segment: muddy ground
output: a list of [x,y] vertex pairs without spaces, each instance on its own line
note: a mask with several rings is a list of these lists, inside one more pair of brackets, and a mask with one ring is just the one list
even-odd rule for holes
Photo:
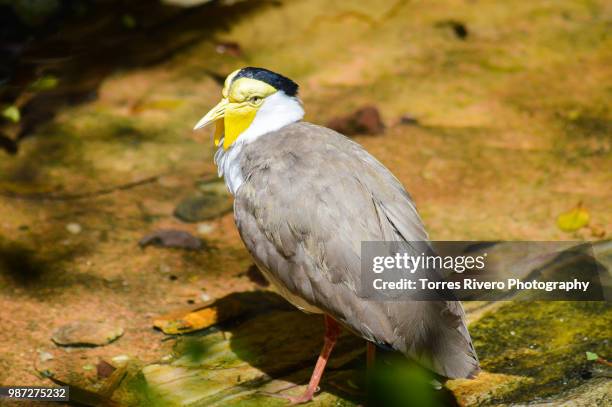
[[[99,361],[126,354],[139,367],[158,362],[171,353],[177,339],[152,328],[154,316],[234,293],[263,289],[247,273],[252,263],[238,236],[231,213],[195,223],[185,223],[172,214],[181,200],[202,190],[202,181],[214,178],[213,148],[207,134],[192,134],[192,125],[220,98],[218,78],[244,65],[263,66],[287,75],[299,83],[308,121],[323,124],[367,104],[378,107],[387,129],[380,135],[353,137],[395,173],[413,196],[433,240],[602,240],[612,234],[612,169],[611,5],[603,1],[521,2],[457,1],[419,2],[335,2],[313,1],[203,6],[188,14],[183,11],[158,28],[133,11],[134,26],[123,21],[126,48],[98,53],[103,69],[63,72],[43,66],[37,75],[51,74],[59,79],[54,89],[35,91],[34,102],[52,107],[52,114],[37,116],[24,108],[21,123],[4,123],[5,133],[19,142],[16,154],[0,153],[0,384],[50,385],[37,371],[43,353],[54,357],[44,362],[58,377],[94,391],[103,385],[94,368]],[[461,404],[492,404],[547,400],[573,392],[595,394],[609,388],[609,376],[594,374],[583,353],[589,350],[609,359],[612,315],[609,304],[509,303],[470,315],[475,345],[487,373],[476,383],[450,385]],[[91,348],[59,348],[50,340],[53,330],[64,323],[83,319],[105,321],[125,328],[124,336],[107,346]],[[187,231],[205,242],[199,251],[138,246],[138,241],[146,234],[165,227]],[[569,234],[557,228],[556,217],[581,203],[591,216],[589,225]],[[159,44],[159,52],[142,63],[136,58],[138,43]],[[74,87],[85,90],[88,97],[67,103],[64,99]],[[352,405],[357,400],[340,391],[325,399]],[[78,21],[52,38],[83,33]]]

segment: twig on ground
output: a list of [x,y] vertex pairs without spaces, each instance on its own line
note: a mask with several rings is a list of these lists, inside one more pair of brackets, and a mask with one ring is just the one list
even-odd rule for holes
[[22,194],[11,191],[0,191],[0,196],[2,196],[14,199],[24,200],[47,201],[70,201],[91,198],[109,194],[118,191],[125,190],[140,186],[157,181],[163,174],[149,177],[143,179],[124,184],[117,185],[112,187],[104,188],[98,190],[77,194],[57,194],[40,193]]

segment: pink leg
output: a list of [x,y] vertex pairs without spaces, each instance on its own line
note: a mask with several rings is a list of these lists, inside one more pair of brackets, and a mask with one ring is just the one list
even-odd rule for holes
[[305,393],[297,397],[289,397],[291,404],[298,404],[305,403],[312,400],[317,389],[326,365],[340,332],[340,326],[334,319],[327,315],[325,315],[325,331],[324,344],[311,377]]

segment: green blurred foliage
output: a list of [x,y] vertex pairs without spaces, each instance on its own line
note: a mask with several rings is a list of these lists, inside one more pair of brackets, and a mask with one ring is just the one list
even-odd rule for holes
[[58,0],[0,0],[0,5],[11,5],[15,13],[26,25],[35,26],[43,23],[60,10],[61,2]]
[[380,350],[375,368],[368,374],[368,405],[392,407],[437,407],[453,405],[452,398],[436,379],[434,374],[399,355],[386,354],[382,356]]

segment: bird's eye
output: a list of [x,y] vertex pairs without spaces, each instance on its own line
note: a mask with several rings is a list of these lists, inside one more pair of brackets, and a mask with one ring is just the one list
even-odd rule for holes
[[262,98],[259,96],[253,96],[248,100],[253,103],[258,103],[260,102]]

